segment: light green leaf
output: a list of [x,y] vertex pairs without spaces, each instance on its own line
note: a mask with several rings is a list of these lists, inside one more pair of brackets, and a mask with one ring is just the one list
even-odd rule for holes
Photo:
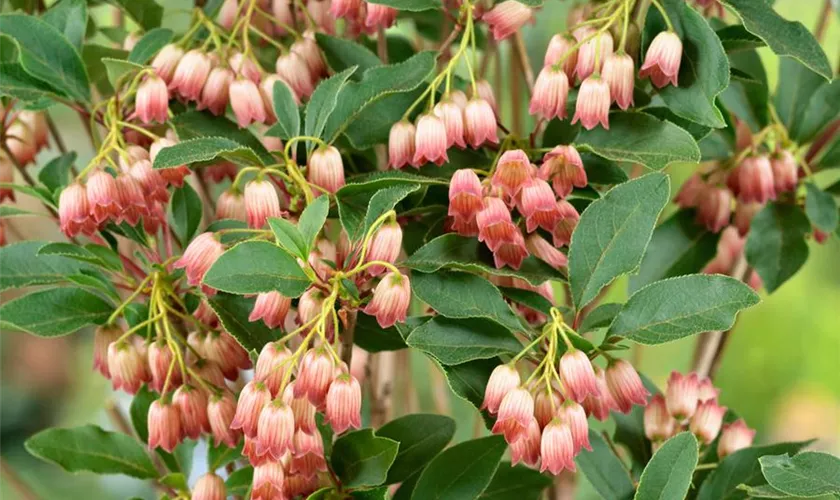
[[477,498],[491,482],[507,446],[502,436],[492,436],[463,442],[440,453],[423,471],[413,492],[412,499],[420,500],[453,499],[464,499]]
[[208,442],[207,462],[209,471],[215,471],[240,458],[243,446],[244,443],[240,443],[237,447],[231,448],[221,443],[217,446],[212,443]]
[[277,122],[265,134],[287,140],[300,134],[300,116],[298,106],[288,85],[281,81],[277,81],[273,88],[273,92],[274,112],[277,118]]
[[246,241],[231,248],[219,257],[204,277],[204,284],[218,290],[241,295],[253,294],[275,290],[288,297],[299,297],[311,283],[295,259],[280,247],[266,241]]
[[377,436],[391,439],[399,443],[399,450],[392,465],[391,464],[385,484],[391,484],[403,482],[410,476],[421,469],[449,443],[455,433],[455,421],[451,418],[443,415],[423,414],[410,414],[390,421],[375,432]]
[[369,3],[385,5],[401,11],[413,11],[436,10],[441,8],[441,2],[438,0],[375,0]]
[[[104,96],[111,96],[114,92],[114,86],[111,80],[108,69],[105,63],[106,60],[115,61],[123,61],[127,54],[127,52],[121,49],[92,43],[86,43],[83,47],[82,58],[86,66],[90,81],[96,90]],[[112,72],[116,75],[122,71],[130,72],[136,69],[130,66],[126,68],[118,62],[112,67]]]
[[795,59],[787,58],[782,58],[779,65],[779,80],[774,97],[774,104],[780,119],[789,131],[795,132],[803,121],[805,113],[808,108],[808,104],[817,91],[825,82],[822,76],[812,71]]
[[219,156],[239,164],[250,165],[262,165],[261,159],[249,148],[231,139],[220,137],[202,137],[183,141],[174,145],[161,149],[155,159],[153,168],[157,169],[177,167],[181,165],[214,160]]
[[22,331],[43,337],[55,337],[72,333],[88,325],[104,323],[113,311],[113,306],[98,296],[85,290],[70,288],[52,288],[34,292],[4,303],[0,308],[0,322],[4,327]]
[[363,429],[345,434],[335,441],[330,460],[333,469],[345,487],[354,488],[365,486],[376,486],[384,483],[389,469],[396,458],[400,444],[396,441],[383,437],[377,437],[371,429]]
[[738,489],[743,491],[751,498],[789,498],[791,496],[778,490],[767,484],[752,486],[742,484],[738,485]]
[[597,127],[591,130],[583,130],[575,141],[575,145],[612,160],[639,163],[651,169],[660,170],[674,162],[699,162],[701,153],[696,142],[689,133],[672,123],[658,119],[648,114],[636,112],[612,112],[610,116],[610,130]]
[[108,0],[108,2],[121,8],[135,21],[145,30],[149,30],[159,27],[163,18],[163,7],[154,0]]
[[807,194],[805,204],[805,212],[814,227],[826,233],[831,233],[838,226],[838,207],[837,203],[832,195],[820,189],[812,183],[806,183]]
[[38,180],[47,187],[50,191],[54,191],[67,185],[69,181],[70,168],[76,160],[77,155],[74,151],[69,153],[56,157],[44,166],[38,173]]
[[537,500],[545,489],[552,483],[551,479],[535,470],[521,465],[511,466],[510,462],[501,462],[490,483],[480,496],[478,500]]
[[639,268],[659,214],[667,202],[670,194],[669,180],[664,174],[652,173],[617,186],[606,193],[604,197],[590,204],[583,213],[573,234],[569,252],[569,281],[575,306],[581,308],[595,298],[602,288],[622,274],[633,272]]
[[717,30],[716,33],[722,44],[725,50],[729,53],[745,50],[749,50],[765,46],[764,41],[760,38],[746,30],[742,25],[730,25]]
[[[321,82],[313,93],[305,109],[304,132],[306,136],[322,138],[327,121],[336,106],[338,95],[346,83],[348,78],[356,71],[357,67],[351,67]],[[309,150],[313,148],[313,143],[309,143]]]
[[600,305],[586,314],[578,330],[581,334],[610,326],[622,308],[624,304],[614,303],[606,303]]
[[174,190],[170,203],[170,216],[171,224],[183,247],[185,247],[192,239],[195,235],[202,220],[203,203],[200,197],[190,185],[189,183],[185,183],[182,187]]
[[599,433],[590,428],[588,436],[592,451],[582,450],[575,459],[576,464],[603,499],[608,500],[627,500],[633,496],[635,489],[634,485],[619,457],[615,454]]
[[[350,183],[342,187],[336,194],[336,200],[341,223],[351,241],[357,241],[363,238],[376,218],[392,209],[407,196],[420,188],[420,184],[413,177],[404,179],[387,177],[383,178],[376,177],[359,183]],[[436,182],[429,179],[429,183]]]
[[171,473],[167,474],[160,478],[160,483],[164,485],[168,486],[178,491],[185,492],[189,492],[189,488],[188,486],[187,479],[183,473],[177,472],[179,473]]
[[247,466],[237,470],[227,478],[225,482],[226,494],[236,496],[244,497],[247,493],[252,485],[254,470],[252,466]]
[[4,204],[0,204],[0,218],[5,218],[23,216],[36,216],[53,217],[49,214],[43,213],[38,213],[8,205]]
[[87,26],[88,18],[87,6],[85,0],[61,0],[46,11],[42,17],[43,21],[51,25],[64,35],[69,42],[79,50],[81,50]]
[[794,57],[829,81],[834,74],[827,57],[817,41],[806,27],[797,21],[788,21],[775,12],[771,3],[752,0],[722,0],[723,3],[733,9],[741,19],[746,30],[762,39],[777,55]]
[[248,319],[256,299],[223,293],[219,293],[207,298],[208,303],[218,317],[225,330],[236,338],[246,351],[256,350],[258,352],[269,342],[276,340],[276,334],[261,321],[252,322]]
[[317,237],[324,225],[329,212],[329,197],[325,196],[319,196],[302,211],[298,223],[298,228],[305,244],[306,243],[307,255],[312,248]]
[[201,137],[220,137],[231,140],[253,151],[260,160],[262,165],[269,165],[275,163],[275,159],[266,149],[259,139],[247,129],[240,129],[237,124],[222,116],[215,116],[208,112],[190,111],[172,117],[170,122],[177,131],[180,140],[184,141]]
[[336,72],[340,72],[355,66],[359,68],[354,74],[360,79],[364,71],[370,68],[381,65],[382,62],[375,54],[365,47],[352,41],[342,38],[335,37],[322,33],[316,33],[316,41],[323,52],[330,67]]
[[730,85],[720,96],[720,100],[732,114],[745,121],[750,128],[756,132],[764,128],[769,123],[769,89],[766,72],[757,51],[742,51],[729,56],[733,72],[737,69],[747,75],[749,79],[737,76],[733,73]]
[[105,68],[108,80],[113,88],[119,88],[120,84],[127,81],[142,70],[144,66],[134,63],[122,58],[104,57],[100,59]]
[[607,335],[618,335],[646,345],[654,345],[669,342],[702,332],[727,330],[734,324],[736,313],[758,303],[760,299],[746,284],[729,276],[696,274],[666,279],[649,284],[631,296],[611,325]]
[[789,458],[788,454],[763,456],[759,458],[762,473],[769,484],[776,489],[794,496],[807,497],[813,497],[831,494],[835,495],[840,494],[840,459],[830,454],[817,452],[804,452]]
[[155,54],[172,40],[174,35],[172,30],[165,28],[154,28],[146,33],[136,44],[128,56],[128,61],[137,64],[145,64],[149,62]]
[[0,248],[0,290],[23,287],[31,285],[42,285],[59,283],[65,280],[68,275],[76,274],[85,269],[94,269],[90,266],[56,255],[47,255],[37,256],[40,249],[49,243],[41,241],[26,241],[11,244]]
[[690,432],[682,432],[664,443],[654,454],[642,473],[638,488],[634,497],[637,500],[645,500],[657,498],[664,499],[671,499],[684,498],[690,486],[693,473],[698,461],[698,444],[696,439]]
[[811,230],[811,225],[801,209],[795,206],[771,202],[755,215],[751,223],[746,245],[746,260],[760,276],[768,292],[773,292],[797,272],[807,259],[809,252],[805,237]]
[[500,354],[515,353],[522,349],[522,346],[510,332],[492,322],[482,319],[452,319],[438,316],[433,318],[422,325],[413,330],[406,340],[409,346],[432,355],[444,365],[456,365],[475,360],[492,358]]
[[829,82],[823,82],[808,101],[807,107],[801,115],[802,119],[796,129],[791,132],[792,138],[801,144],[809,142],[815,138],[825,127],[840,115],[840,79]]
[[479,359],[465,363],[450,366],[442,365],[441,367],[447,378],[448,384],[454,393],[464,400],[470,403],[476,408],[480,408],[482,404],[487,383],[492,372],[502,361],[498,358],[493,358],[489,359]]
[[276,240],[281,247],[294,256],[306,260],[309,254],[308,247],[297,227],[289,221],[282,218],[272,217],[268,219],[269,226],[274,234]]

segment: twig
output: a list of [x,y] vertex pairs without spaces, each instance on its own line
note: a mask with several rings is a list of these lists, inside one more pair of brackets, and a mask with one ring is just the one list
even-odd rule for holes
[[358,313],[356,309],[350,309],[346,315],[346,326],[341,333],[341,360],[346,364],[348,369],[350,369],[351,365],[353,351],[354,335]]
[[518,104],[520,95],[520,78],[518,73],[515,69],[518,64],[518,52],[511,47],[509,58],[509,82],[510,104],[512,116],[511,125],[512,131],[516,134],[520,134],[522,129],[521,110]]
[[371,402],[371,424],[375,429],[384,424],[389,418],[392,397],[392,387],[394,375],[395,361],[395,352],[382,352],[371,356],[371,372],[370,376]]
[[814,36],[819,43],[822,43],[825,33],[827,29],[829,20],[833,17],[831,10],[831,0],[824,0],[822,9],[817,20],[817,24],[814,31]]
[[533,70],[531,66],[522,36],[520,32],[516,32],[512,42],[517,53],[519,62],[529,89],[529,96],[533,91],[534,83],[535,79]]
[[438,51],[439,53],[439,58],[443,58],[445,53],[447,55],[446,59],[448,59],[448,49],[457,38],[460,33],[462,29],[460,24],[456,24],[447,38],[441,45]]
[[31,488],[7,462],[4,458],[0,457],[0,471],[5,482],[11,486],[20,496],[22,500],[39,500],[39,497]]
[[379,58],[384,64],[388,64],[388,54],[387,39],[384,28],[380,26],[377,33],[377,53]]
[[54,140],[57,147],[62,154],[66,154],[67,150],[63,140],[58,130],[54,121],[49,113],[45,112],[46,121],[51,134],[52,134]]

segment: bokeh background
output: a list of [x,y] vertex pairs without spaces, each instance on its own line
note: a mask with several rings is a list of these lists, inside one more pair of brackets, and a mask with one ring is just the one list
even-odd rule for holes
[[[810,242],[810,257],[805,267],[772,296],[763,295],[763,303],[742,314],[717,377],[722,403],[736,410],[758,432],[756,442],[818,438],[815,448],[840,454],[840,241],[835,237],[823,245]],[[92,423],[114,430],[114,422],[103,409],[111,406],[126,409],[131,399],[112,392],[107,382],[92,370],[92,331],[49,341],[5,330],[0,337],[0,451],[3,459],[41,498],[53,500],[139,498],[155,498],[146,483],[120,476],[73,475],[30,457],[23,448],[24,440],[47,426],[74,426]],[[403,367],[394,384],[393,416],[419,411],[451,414],[458,420],[457,442],[485,432],[471,406],[453,395],[435,366],[420,353],[400,353],[396,365]],[[691,338],[633,353],[640,360],[639,369],[662,387],[671,370],[688,370],[696,338]],[[547,0],[534,25],[524,28],[528,55],[538,69],[550,36],[563,30],[570,1]],[[79,151],[82,164],[93,155],[77,116],[56,107],[52,111],[69,147]],[[821,12],[822,0],[776,0],[776,8],[785,18],[798,20],[813,29]],[[30,219],[12,219],[7,235],[11,242],[27,239],[59,240],[61,236],[53,226]],[[840,54],[840,15],[833,11],[824,42],[830,60],[836,66]],[[185,1],[166,1],[165,26],[180,29],[187,22]],[[778,58],[765,48],[761,52],[772,88],[778,79]],[[676,187],[691,173],[691,166],[672,165],[668,170]],[[578,479],[577,499],[599,498],[582,477]],[[204,472],[203,448],[197,447],[192,478]],[[21,498],[5,480],[0,485],[0,498],[11,500]],[[624,300],[625,282],[618,282],[605,301]],[[510,94],[507,88],[496,89],[505,113],[510,113]],[[93,14],[108,20],[107,6],[92,9]],[[816,179],[823,186],[837,179],[829,174]],[[55,152],[46,151],[38,158],[43,165]],[[1,295],[2,301],[14,297],[14,290]],[[20,196],[21,205],[38,206]],[[411,30],[404,25],[395,30]]]

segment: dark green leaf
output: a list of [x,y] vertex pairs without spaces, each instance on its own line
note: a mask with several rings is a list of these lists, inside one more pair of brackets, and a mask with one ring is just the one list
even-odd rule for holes
[[502,436],[489,436],[460,443],[440,453],[425,469],[421,475],[411,498],[419,500],[454,499],[471,499],[478,498],[491,482],[507,446]]
[[55,463],[70,472],[88,471],[100,474],[123,474],[142,479],[157,478],[157,472],[142,446],[134,439],[124,434],[105,431],[98,426],[89,425],[75,428],[52,428],[42,431],[28,439],[25,443],[27,451],[38,458]]
[[415,252],[404,264],[418,271],[426,273],[432,273],[444,268],[448,268],[481,273],[521,278],[534,285],[539,285],[548,280],[563,280],[564,276],[557,270],[532,256],[527,257],[523,262],[519,270],[514,270],[508,267],[497,269],[493,262],[492,253],[475,238],[462,237],[456,234],[447,234],[436,238]]
[[617,186],[611,190],[602,198],[594,202],[584,211],[572,236],[569,253],[569,281],[575,305],[580,308],[595,298],[602,288],[621,275],[638,269],[660,212],[668,200],[670,190],[668,177],[659,173],[652,173]]
[[[388,178],[376,178],[362,182],[346,184],[335,194],[341,223],[351,241],[356,241],[362,239],[376,218],[392,209],[403,199],[420,188],[420,183],[415,180],[416,175],[406,179]],[[432,179],[428,182],[437,182]]]
[[748,262],[760,276],[768,292],[773,292],[798,271],[808,258],[808,247],[804,236],[810,232],[811,227],[807,218],[799,207],[769,202],[752,220],[746,246],[746,257]]
[[39,171],[38,180],[47,187],[50,191],[54,191],[67,185],[69,181],[69,176],[70,168],[76,160],[77,156],[75,152],[70,152],[55,158],[48,163]]
[[275,334],[262,321],[250,322],[248,318],[253,308],[255,299],[223,293],[218,293],[213,296],[207,298],[208,303],[217,315],[225,330],[235,337],[240,344],[248,351],[253,350],[260,351],[267,343],[276,339]]
[[277,118],[277,123],[265,134],[287,140],[298,135],[300,130],[300,116],[298,107],[291,90],[283,81],[277,81],[273,88],[273,96],[274,112]]
[[292,255],[305,260],[309,256],[308,248],[300,232],[296,226],[289,221],[282,218],[272,217],[268,219],[269,226],[274,234],[275,238],[280,246]]
[[502,297],[498,289],[491,283],[482,277],[467,273],[452,271],[440,271],[433,274],[417,273],[412,276],[411,287],[415,296],[444,316],[450,318],[486,318],[514,331],[523,330],[519,320]]
[[442,368],[447,378],[448,383],[453,392],[461,398],[470,403],[476,408],[479,408],[482,404],[487,383],[492,372],[501,362],[498,358],[493,358],[489,359],[480,359],[457,365],[449,366],[443,366]]
[[840,459],[830,454],[817,452],[804,452],[791,458],[786,454],[759,457],[759,461],[762,473],[769,484],[776,489],[794,496],[812,497],[831,494],[835,495],[840,494]]
[[792,138],[801,144],[809,142],[815,138],[826,126],[840,116],[840,79],[829,82],[823,82],[813,95],[811,96],[805,109],[801,115],[802,119],[795,130],[791,131]]
[[571,121],[555,119],[550,121],[544,132],[542,146],[545,147],[553,147],[557,145],[565,145],[572,144],[579,135],[581,128],[579,124],[571,124]]
[[84,44],[82,55],[91,83],[104,96],[111,96],[114,92],[114,86],[120,77],[129,73],[139,71],[140,68],[122,59],[128,54],[124,50],[91,43]]
[[828,145],[820,156],[816,164],[817,167],[821,169],[836,168],[840,167],[840,135],[835,140]]
[[599,156],[592,153],[584,152],[581,156],[589,185],[590,184],[606,185],[619,184],[629,180],[626,172],[619,167],[615,162]]
[[478,500],[537,500],[544,489],[548,487],[552,482],[550,478],[534,470],[521,465],[511,466],[510,462],[501,462],[490,483],[480,496]]
[[638,500],[684,498],[690,486],[693,473],[698,461],[698,444],[696,439],[690,432],[682,432],[664,443],[655,453],[643,472],[634,498]]
[[43,337],[55,337],[72,333],[88,325],[104,323],[113,311],[113,306],[95,294],[82,289],[64,288],[52,288],[34,292],[4,303],[0,308],[0,322],[4,327],[22,331]]
[[779,491],[767,484],[752,486],[742,484],[738,486],[738,490],[743,490],[751,498],[791,498],[788,494]]
[[746,122],[752,130],[757,132],[766,126],[769,121],[768,103],[769,99],[769,88],[766,73],[760,57],[756,51],[743,51],[729,56],[733,72],[737,69],[747,73],[750,78],[746,79],[733,75],[730,85],[720,96],[721,101],[729,111]]
[[399,443],[399,450],[393,463],[389,469],[386,484],[390,484],[402,482],[423,467],[445,447],[453,437],[455,430],[455,421],[451,418],[443,415],[423,414],[410,414],[387,423],[375,432],[377,436],[391,439]]
[[243,295],[276,290],[288,297],[298,297],[310,285],[310,281],[294,258],[278,246],[264,241],[246,241],[231,248],[219,257],[203,278],[204,284],[221,291]]
[[827,233],[831,233],[838,226],[838,206],[832,195],[820,189],[812,183],[806,183],[807,193],[805,204],[805,213],[815,228]]
[[208,452],[207,457],[208,469],[211,471],[215,471],[240,458],[242,449],[242,444],[234,448],[230,448],[223,444],[216,446],[208,442]]
[[226,494],[229,495],[244,497],[252,485],[254,470],[252,466],[246,466],[235,471],[225,481]]
[[363,314],[358,315],[354,338],[354,343],[363,349],[369,352],[375,352],[399,350],[407,347],[404,339],[396,326],[384,329],[379,326],[374,317]]
[[612,112],[610,116],[610,130],[597,127],[591,130],[583,130],[575,141],[575,145],[588,149],[598,155],[612,160],[638,163],[655,170],[660,170],[673,162],[699,162],[700,152],[696,142],[689,133],[672,123],[660,120],[648,114],[636,112]]
[[519,304],[524,305],[534,310],[546,315],[550,315],[550,309],[554,306],[551,302],[543,296],[535,291],[524,289],[508,287],[498,287],[504,297]]
[[170,203],[171,219],[173,229],[184,247],[196,233],[202,220],[203,203],[200,197],[188,183],[184,183],[182,187],[174,190]]
[[40,80],[46,81],[51,86],[75,100],[86,102],[90,100],[89,80],[83,63],[77,50],[62,33],[49,24],[32,16],[16,13],[0,15],[0,32],[16,40],[20,56],[20,62],[27,73]]
[[[691,121],[714,128],[726,127],[722,114],[715,104],[715,99],[729,84],[729,63],[720,40],[704,18],[690,6],[681,0],[667,0],[662,2],[676,32],[682,41],[683,51],[678,78],[679,86],[670,85],[658,90],[658,94],[675,114]],[[644,27],[647,46],[656,34],[667,29],[664,19],[658,9],[650,9]]]
[[222,137],[203,137],[183,141],[160,150],[155,159],[153,167],[157,169],[176,167],[182,165],[213,160],[220,156],[238,164],[253,165],[262,165],[261,159],[249,148],[240,144],[233,140]]
[[515,353],[522,349],[521,344],[511,335],[509,331],[489,321],[480,319],[453,319],[437,316],[413,330],[406,340],[407,345],[432,355],[444,365],[455,365],[478,359],[492,358],[503,353]]
[[[35,78],[25,71],[22,65],[16,62],[5,62],[0,64],[0,95],[5,95],[25,101],[37,101],[44,98],[51,99],[57,99],[62,92],[52,87],[45,82]],[[0,34],[0,45],[4,44],[7,46],[18,43],[11,38]]]
[[587,314],[581,324],[578,330],[581,334],[598,329],[610,326],[615,318],[621,310],[624,305],[616,303],[606,303],[598,306]]
[[[357,67],[351,67],[321,82],[313,93],[305,109],[304,132],[306,136],[322,138],[327,122],[337,103],[338,96],[350,76],[356,71]],[[310,151],[312,145],[310,142]]]
[[37,251],[37,256],[51,256],[49,255],[63,256],[72,259],[97,265],[101,267],[117,270],[121,269],[122,267],[119,257],[114,251],[106,247],[92,244],[81,246],[73,244],[60,242],[46,244]]
[[796,131],[803,119],[810,100],[825,81],[821,76],[806,67],[795,59],[787,58],[782,58],[779,67],[779,81],[774,98],[774,104],[780,119],[789,131]]
[[8,245],[0,248],[0,291],[9,288],[17,288],[32,285],[40,285],[58,283],[64,280],[66,276],[79,273],[82,269],[93,269],[89,265],[77,262],[58,255],[50,255],[36,256],[40,248],[44,247],[48,243],[41,241],[26,241]]
[[[399,121],[410,106],[419,98],[423,90],[418,88],[412,91],[393,93],[388,94],[366,107],[345,130],[345,135],[352,146],[359,150],[364,150],[387,142],[391,128],[395,122]],[[459,152],[450,150],[448,154],[450,159],[449,165],[458,165],[455,161]]]
[[160,483],[181,492],[189,492],[189,488],[188,486],[187,479],[184,474],[179,472],[180,473],[171,473],[167,474],[160,478]]
[[332,36],[322,33],[316,33],[316,39],[325,56],[329,65],[336,73],[350,68],[354,66],[359,67],[355,74],[360,79],[363,72],[369,68],[381,65],[382,61],[370,50],[359,44],[349,40]]
[[332,452],[331,461],[332,468],[345,487],[354,488],[365,486],[376,486],[384,483],[389,469],[394,462],[400,446],[399,442],[383,437],[376,437],[372,429],[363,429],[345,434],[335,441]]
[[413,11],[436,10],[442,7],[439,0],[375,0],[370,3],[385,5],[389,6],[401,11]]
[[627,500],[633,497],[635,489],[634,485],[619,457],[615,455],[600,434],[590,428],[588,438],[593,451],[582,450],[575,459],[576,463],[586,477],[603,499],[608,500]]
[[716,33],[724,48],[729,53],[744,50],[749,50],[765,46],[764,41],[760,38],[746,30],[742,25],[732,25],[716,30]]
[[325,224],[329,209],[329,197],[325,196],[320,196],[307,206],[301,214],[298,223],[298,228],[306,245],[307,253],[313,246],[316,238]]
[[746,284],[729,276],[696,274],[657,281],[642,288],[629,299],[611,325],[608,334],[622,336],[639,343],[653,345],[669,342],[702,332],[727,330],[734,324],[735,316],[739,311],[757,304],[761,300]]
[[61,0],[46,11],[42,17],[43,21],[48,23],[65,36],[68,41],[80,51],[84,38],[88,20],[87,6],[85,0]]
[[147,31],[160,26],[163,16],[163,8],[154,0],[107,0],[111,3],[122,8],[127,14],[143,28]]
[[222,116],[215,116],[208,112],[190,111],[176,115],[170,122],[175,128],[181,141],[203,137],[222,137],[233,141],[253,151],[263,164],[267,165],[275,163],[275,159],[266,149],[257,137],[252,134],[248,129],[240,129],[237,124]]
[[161,49],[171,41],[174,35],[172,30],[165,28],[156,28],[147,32],[137,43],[131,51],[128,57],[128,61],[138,64],[146,64]]
[[765,2],[757,2],[753,0],[721,0],[724,4],[734,9],[741,19],[746,30],[762,39],[777,55],[794,57],[829,81],[833,75],[830,63],[819,44],[807,28],[797,21],[787,21],[774,11],[772,4]]

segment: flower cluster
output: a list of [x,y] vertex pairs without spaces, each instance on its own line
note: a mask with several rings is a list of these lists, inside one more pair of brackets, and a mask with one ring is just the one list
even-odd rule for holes
[[[518,270],[525,257],[532,253],[555,268],[565,267],[567,259],[556,247],[567,246],[579,218],[577,210],[565,199],[575,187],[586,187],[587,179],[581,157],[573,146],[557,146],[544,155],[540,168],[533,165],[523,150],[509,150],[502,153],[492,173],[482,182],[474,171],[466,169],[456,171],[450,184],[448,214],[450,218],[449,225],[453,231],[465,236],[476,236],[493,252],[496,268],[507,265]],[[514,209],[522,216],[523,224],[514,224],[512,213]],[[538,228],[551,235],[552,243],[547,242],[538,232]]]
[[701,378],[694,372],[684,375],[674,371],[669,378],[665,395],[659,394],[653,396],[645,409],[644,418],[644,427],[646,436],[657,447],[672,436],[686,429],[693,433],[703,446],[709,446],[717,439],[717,454],[720,459],[752,444],[756,432],[748,427],[742,418],[727,424],[722,424],[728,408],[718,405],[719,389],[715,388],[708,378]]

